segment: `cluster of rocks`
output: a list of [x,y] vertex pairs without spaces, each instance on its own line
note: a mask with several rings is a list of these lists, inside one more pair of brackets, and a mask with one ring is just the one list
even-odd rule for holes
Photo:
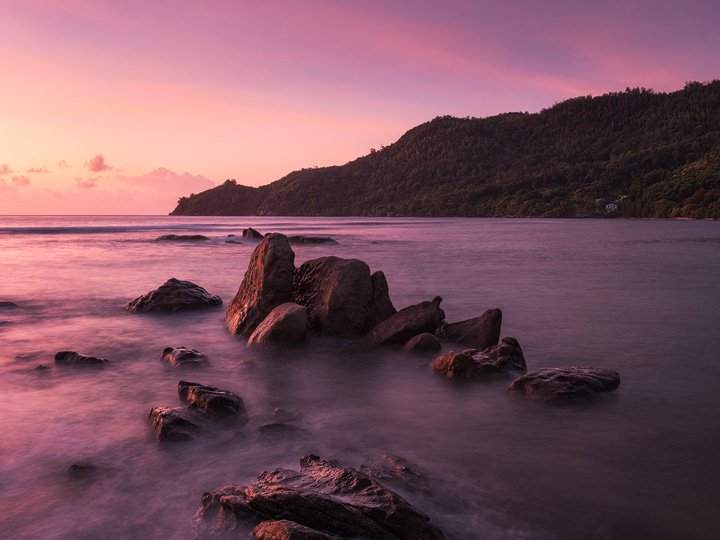
[[[324,237],[301,235],[292,235],[287,237],[289,244],[307,244],[311,245],[324,244],[337,244],[337,241],[329,237]],[[242,230],[242,237],[246,239],[261,241],[266,235],[261,234],[260,232],[253,228],[247,228]]]

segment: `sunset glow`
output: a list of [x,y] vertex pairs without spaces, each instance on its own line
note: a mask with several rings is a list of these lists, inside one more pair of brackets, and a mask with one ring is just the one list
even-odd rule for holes
[[720,71],[717,5],[712,2],[608,2],[598,3],[517,1],[509,5],[487,2],[341,2],[169,1],[5,0],[2,7],[3,29],[0,36],[0,209],[2,214],[134,214],[170,212],[177,198],[232,178],[246,185],[264,185],[298,168],[341,164],[396,140],[406,129],[439,115],[486,116],[508,111],[536,111],[570,97],[646,86],[662,92],[681,88],[686,81],[716,79]]

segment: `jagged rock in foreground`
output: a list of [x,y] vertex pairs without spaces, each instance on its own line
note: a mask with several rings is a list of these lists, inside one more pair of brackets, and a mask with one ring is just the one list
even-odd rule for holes
[[361,343],[376,345],[388,345],[392,344],[403,345],[415,336],[422,333],[434,333],[441,324],[445,317],[445,312],[439,307],[442,300],[438,295],[431,301],[426,301],[404,308],[370,330],[368,334],[362,338]]
[[206,241],[211,239],[207,236],[201,235],[184,235],[166,234],[168,235],[163,235],[156,238],[155,241],[168,241],[187,242],[191,242]]
[[252,253],[248,267],[237,293],[228,307],[225,318],[227,327],[231,333],[249,337],[257,327],[276,306],[292,300],[294,265],[294,254],[285,236],[281,234],[267,234]]
[[243,400],[236,394],[232,392],[214,387],[186,381],[179,381],[178,386],[178,395],[182,402],[187,403],[189,407],[197,410],[207,416],[214,419],[231,419],[240,423],[247,423],[248,419],[246,410]]
[[195,349],[179,346],[181,347],[169,347],[164,349],[162,355],[162,359],[166,361],[171,368],[205,367],[210,364],[208,357],[203,353]]
[[406,343],[402,349],[406,352],[432,352],[439,351],[442,346],[438,338],[432,333],[425,332],[415,336]]
[[105,359],[86,355],[71,351],[63,351],[56,353],[54,358],[57,365],[85,367],[100,367],[110,365],[109,361]]
[[269,520],[261,523],[255,527],[246,540],[341,540],[339,537],[328,535],[288,520]]
[[353,468],[344,468],[313,455],[307,455],[300,459],[301,471],[282,469],[260,473],[257,480],[248,486],[229,485],[204,495],[195,520],[197,531],[201,537],[223,537],[259,521],[284,519],[293,522],[318,532],[346,539],[359,538],[382,540],[439,540],[444,538],[443,533],[430,521],[429,517],[413,507],[396,493],[386,488],[368,475]]
[[172,278],[156,289],[131,301],[125,306],[126,310],[133,312],[165,312],[172,313],[182,311],[215,307],[221,305],[222,301],[219,296],[211,295],[203,288],[192,282]]
[[261,233],[253,228],[247,228],[242,230],[242,237],[247,239],[251,239],[262,240],[263,236]]
[[310,327],[319,334],[332,335],[359,335],[366,331],[377,321],[386,319],[396,312],[388,296],[387,284],[381,272],[377,272],[371,276],[368,265],[357,259],[343,259],[336,257],[324,257],[308,261],[301,265],[295,273],[293,288],[293,297],[295,302],[307,307]]
[[497,345],[500,337],[502,318],[502,313],[500,309],[491,309],[486,311],[481,315],[477,317],[458,322],[443,324],[436,332],[437,337],[444,341],[448,341],[476,349],[483,350],[489,347]]
[[287,302],[275,307],[262,322],[257,327],[248,340],[248,344],[279,343],[291,343],[303,341],[306,335],[308,325],[307,308],[291,302]]
[[556,368],[544,368],[532,371],[512,382],[508,388],[508,392],[516,392],[548,401],[556,401],[588,398],[598,393],[616,390],[620,383],[620,377],[617,372],[605,369],[588,367],[558,367]]
[[500,344],[482,351],[471,349],[463,351],[454,351],[439,357],[433,363],[433,368],[437,371],[444,374],[449,378],[462,379],[471,379],[490,375],[506,373],[524,373],[527,369],[523,353],[517,340],[511,337],[505,337]]

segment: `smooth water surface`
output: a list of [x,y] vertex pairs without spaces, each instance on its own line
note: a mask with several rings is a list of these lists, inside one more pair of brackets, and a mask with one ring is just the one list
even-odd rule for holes
[[[0,419],[0,538],[193,538],[192,519],[203,493],[229,483],[248,483],[262,470],[298,466],[299,456],[310,451],[355,467],[387,452],[409,459],[434,487],[430,494],[399,491],[430,516],[452,539],[655,538],[720,538],[720,474],[717,457],[720,447],[720,228],[719,222],[592,220],[141,217],[0,217],[0,300],[18,303],[19,308],[0,308]],[[224,239],[248,226],[269,231],[333,236],[339,245],[295,246],[296,264],[323,255],[360,258],[385,273],[397,308],[441,295],[448,320],[467,319],[495,306],[503,309],[503,335],[519,339],[530,369],[563,365],[584,365],[616,369],[623,379],[618,391],[585,404],[554,406],[505,394],[506,379],[459,384],[434,375],[427,357],[408,356],[392,349],[354,355],[342,341],[318,339],[286,351],[249,349],[223,327],[224,309],[165,316],[129,314],[121,306],[172,277],[194,281],[229,302],[239,286],[255,243],[227,244]],[[181,377],[234,391],[243,397],[252,420],[236,438],[186,444],[163,450],[152,443],[145,417],[152,405],[180,406],[175,387]],[[189,373],[170,370],[159,357],[164,347],[180,345],[201,349],[211,357],[212,367]],[[113,364],[103,371],[54,368],[53,355],[63,349],[107,357]],[[256,427],[272,421],[275,407],[289,412],[309,436],[269,438],[257,435]],[[153,242],[158,235],[206,234],[212,241],[197,244]],[[100,468],[89,478],[70,478],[67,467],[80,461]],[[40,363],[53,367],[41,373],[33,369]]]

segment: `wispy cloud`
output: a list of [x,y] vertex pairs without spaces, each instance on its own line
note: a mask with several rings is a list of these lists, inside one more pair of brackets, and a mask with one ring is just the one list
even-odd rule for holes
[[100,172],[113,170],[113,168],[106,162],[104,157],[102,154],[98,154],[87,162],[86,165],[88,169],[93,172]]
[[98,178],[85,178],[87,179],[80,178],[76,178],[75,181],[77,187],[84,189],[90,189],[98,187]]
[[13,172],[13,170],[6,164],[0,164],[0,175],[9,174]]
[[68,168],[71,166],[64,160],[62,160],[58,162],[58,168]]
[[47,173],[51,172],[46,168],[42,167],[38,168],[30,168],[26,169],[26,172],[29,173]]
[[28,186],[32,183],[31,182],[30,178],[20,175],[22,176],[13,176],[11,180],[12,180],[12,183],[16,186]]

